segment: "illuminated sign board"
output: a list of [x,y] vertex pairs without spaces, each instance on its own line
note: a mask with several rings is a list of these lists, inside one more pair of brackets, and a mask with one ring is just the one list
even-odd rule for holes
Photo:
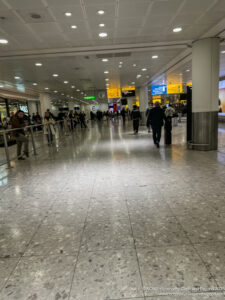
[[219,89],[225,89],[225,80],[221,81],[219,83]]
[[167,86],[165,85],[159,85],[155,86],[152,86],[151,88],[151,92],[152,96],[155,95],[160,95],[167,94]]
[[122,89],[122,97],[135,97],[135,90],[129,90],[123,91]]
[[121,98],[121,92],[120,88],[109,88],[107,91],[107,95],[108,99]]
[[168,84],[167,87],[167,94],[174,94],[181,93],[183,92],[183,88],[182,84]]
[[94,96],[86,96],[85,95],[84,100],[95,100],[97,98]]

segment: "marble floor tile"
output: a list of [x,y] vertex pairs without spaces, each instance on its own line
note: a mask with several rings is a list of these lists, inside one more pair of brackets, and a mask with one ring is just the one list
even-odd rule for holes
[[88,222],[85,228],[82,243],[82,247],[87,251],[92,251],[112,249],[134,248],[134,241],[132,235],[130,223],[128,219],[120,220],[122,219],[110,222],[98,222],[97,220],[94,222]]
[[199,254],[209,269],[211,273],[215,278],[219,286],[219,287],[224,288],[224,293],[225,291],[225,284],[224,286],[225,278],[225,263],[224,265],[225,259],[225,242],[220,242],[222,243],[217,243],[201,245],[196,244],[195,247],[197,250]]
[[24,256],[42,256],[62,254],[67,255],[74,255],[79,249],[84,225],[82,224],[72,226],[56,225],[51,226],[43,225],[40,227],[31,241],[28,248],[24,254]]
[[1,290],[12,272],[16,266],[19,260],[19,258],[0,258],[0,290]]
[[73,274],[74,268],[76,261],[76,257],[70,256],[50,256],[48,257],[30,257],[22,258],[2,291],[0,295],[0,299],[8,300],[43,299],[49,300],[62,299],[68,299],[69,292]]
[[113,251],[83,252],[79,255],[70,297],[71,300],[98,300],[142,297],[143,293],[137,260],[135,250],[132,249],[128,250]]
[[185,233],[183,229],[179,223],[174,217],[169,217],[161,218],[155,216],[146,222],[142,219],[137,219],[132,222],[132,226],[136,247],[144,247],[159,246],[174,245],[191,244]]
[[35,232],[35,230],[31,227],[10,227],[6,225],[1,225],[0,223],[0,257],[17,257],[21,256],[28,245]]
[[213,214],[208,215],[203,214],[198,216],[197,215],[193,216],[189,215],[182,216],[178,216],[179,221],[182,226],[187,233],[188,236],[193,243],[199,243],[220,242],[225,241],[225,219],[223,215],[216,216]]
[[192,246],[184,245],[180,246],[173,246],[160,248],[138,249],[138,255],[145,294],[147,296],[161,295],[167,293],[169,289],[185,288],[189,289],[198,288],[213,288],[217,287],[215,281],[210,274]]
[[147,297],[144,299],[149,300],[206,300],[210,299],[211,300],[213,299],[218,300],[224,300],[225,298],[225,296],[221,295],[215,293],[214,295],[209,295],[209,296],[201,294],[197,295],[193,295],[185,296],[181,295],[177,296],[173,295],[174,296],[170,296],[152,297]]

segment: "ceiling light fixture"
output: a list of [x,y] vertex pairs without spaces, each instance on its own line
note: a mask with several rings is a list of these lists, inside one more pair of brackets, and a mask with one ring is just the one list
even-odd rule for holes
[[158,57],[158,55],[154,55],[153,54],[152,59],[157,59]]
[[39,66],[38,67],[42,66],[42,63],[35,63],[35,66]]
[[58,93],[59,92],[55,90],[54,93]]
[[33,83],[33,86],[37,86],[38,84],[37,83]]
[[174,28],[173,31],[175,33],[181,32],[182,30],[182,28],[180,27],[176,27],[178,28]]
[[187,68],[186,72],[190,72],[189,68],[188,70]]
[[134,82],[130,83],[134,85],[136,83]]
[[75,91],[80,92],[80,90],[78,89]]
[[147,71],[147,68],[143,68],[142,71]]
[[99,10],[98,13],[99,15],[103,15],[105,13],[104,10]]
[[75,25],[71,25],[72,30],[73,29],[77,29],[77,26]]
[[110,72],[108,71],[104,71],[104,74],[108,74]]
[[139,78],[143,75],[139,74],[138,73],[137,78]]
[[119,68],[122,68],[122,65],[119,65]]
[[66,11],[65,16],[70,17],[72,16],[72,13],[71,12],[67,12]]
[[107,79],[106,77],[105,81],[109,81],[108,77]]
[[1,85],[0,84],[0,88],[3,88],[5,86]]
[[64,84],[68,84],[68,81],[64,81]]
[[0,39],[0,44],[8,44],[8,40],[4,39]]
[[136,67],[138,65],[134,64],[133,63],[133,67]]
[[99,32],[99,37],[104,38],[108,36],[108,34],[104,32],[100,33]]
[[105,25],[106,24],[103,23],[99,24],[99,27],[105,27]]
[[222,54],[225,54],[225,51],[221,51]]
[[47,88],[46,86],[45,90],[49,90],[48,86]]
[[58,74],[53,74],[53,77],[58,77]]
[[73,85],[70,87],[73,89],[76,87]]
[[19,76],[15,76],[14,79],[19,80],[21,78]]

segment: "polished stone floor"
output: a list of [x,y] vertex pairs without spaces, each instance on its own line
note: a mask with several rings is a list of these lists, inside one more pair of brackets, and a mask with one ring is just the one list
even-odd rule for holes
[[138,135],[133,136],[130,123],[123,127],[116,121],[108,125],[94,124],[90,130],[80,130],[60,141],[58,147],[52,146],[39,149],[39,155],[23,162],[13,162],[14,168],[8,170],[3,165],[0,170],[0,300],[7,300],[120,300],[169,300],[224,299],[225,269],[225,135],[224,128],[220,130],[220,150],[216,152],[198,152],[185,150],[185,123],[174,128],[172,147],[167,148],[162,145],[159,150],[154,147],[151,137],[143,126]]

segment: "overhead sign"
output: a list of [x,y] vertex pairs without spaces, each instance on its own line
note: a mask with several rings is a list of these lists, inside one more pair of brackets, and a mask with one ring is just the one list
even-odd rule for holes
[[94,96],[86,96],[85,95],[84,100],[95,100],[97,98]]
[[121,98],[121,92],[120,88],[109,88],[107,91],[107,95],[108,99],[112,99]]
[[167,87],[167,94],[175,94],[182,93],[183,91],[183,85],[181,84],[168,84]]
[[219,83],[219,89],[225,89],[225,80],[221,81]]
[[151,93],[152,97],[154,95],[160,95],[167,94],[167,86],[165,85],[159,85],[155,86],[152,86],[151,89]]
[[129,90],[123,91],[122,89],[122,97],[135,97],[135,90]]

